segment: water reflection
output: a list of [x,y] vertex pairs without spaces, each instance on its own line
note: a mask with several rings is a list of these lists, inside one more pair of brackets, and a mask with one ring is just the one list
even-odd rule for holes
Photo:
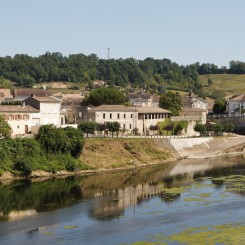
[[191,185],[193,181],[207,175],[214,177],[213,182],[216,186],[224,186],[231,188],[231,184],[222,179],[216,179],[220,176],[227,176],[232,173],[244,175],[245,169],[245,155],[240,156],[203,160],[188,159],[175,163],[161,165],[120,172],[80,177],[72,177],[64,179],[52,179],[42,182],[33,183],[29,180],[21,181],[17,181],[11,184],[0,184],[0,194],[1,198],[0,205],[0,217],[1,221],[6,221],[12,219],[18,219],[41,212],[49,211],[68,206],[76,202],[86,199],[94,199],[88,211],[88,216],[98,220],[107,220],[116,219],[123,215],[127,207],[133,207],[149,201],[152,197],[159,196],[163,202],[171,202],[176,201],[180,198],[183,188]]

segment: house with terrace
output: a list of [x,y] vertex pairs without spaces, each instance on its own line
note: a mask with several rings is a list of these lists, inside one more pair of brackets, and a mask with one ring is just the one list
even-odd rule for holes
[[121,127],[122,131],[129,134],[133,133],[135,129],[137,129],[137,133],[141,135],[145,135],[149,133],[150,127],[157,125],[158,122],[162,122],[167,118],[171,118],[171,112],[161,108],[151,107],[129,107],[122,105],[102,105],[100,106],[87,109],[88,116],[84,117],[87,121],[89,121],[102,124],[106,124],[106,122],[119,122]]

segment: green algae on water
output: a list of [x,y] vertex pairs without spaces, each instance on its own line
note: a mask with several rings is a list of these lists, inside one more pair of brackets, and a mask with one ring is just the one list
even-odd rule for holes
[[174,234],[168,237],[168,240],[177,242],[181,244],[190,244],[188,245],[205,244],[209,245],[218,244],[231,244],[236,245],[245,244],[245,226],[240,224],[241,223],[232,223],[230,224],[225,224],[214,226],[208,227],[204,226],[206,227],[189,228],[179,233]]

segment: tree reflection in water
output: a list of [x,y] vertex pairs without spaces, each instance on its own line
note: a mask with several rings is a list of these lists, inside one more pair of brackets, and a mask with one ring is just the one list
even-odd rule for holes
[[49,211],[68,206],[83,199],[93,199],[92,205],[88,212],[90,217],[99,220],[107,220],[116,219],[124,214],[125,207],[140,205],[158,195],[163,202],[172,202],[179,199],[184,188],[191,185],[194,180],[202,182],[202,177],[207,176],[211,176],[214,178],[213,182],[216,187],[222,186],[224,182],[216,177],[229,175],[233,173],[244,175],[244,166],[245,160],[244,156],[230,157],[220,158],[213,160],[193,160],[187,159],[177,163],[172,163],[130,170],[126,171],[80,177],[71,177],[63,179],[51,179],[41,182],[35,182],[33,183],[29,180],[17,181],[8,185],[0,184],[0,194],[1,198],[0,207],[0,219],[3,221],[7,220],[13,216],[24,215],[24,210],[29,214],[37,212]]

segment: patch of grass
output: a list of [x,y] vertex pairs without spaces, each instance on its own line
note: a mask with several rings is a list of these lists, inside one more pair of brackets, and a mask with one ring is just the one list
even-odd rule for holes
[[[240,75],[232,74],[211,74],[209,75],[201,75],[199,76],[199,80],[203,86],[204,87],[204,91],[210,93],[215,90],[220,90],[224,91],[226,95],[233,94],[238,94],[245,93],[245,76],[244,74]],[[208,84],[208,80],[209,78],[213,81],[212,85],[208,87],[207,84]]]

